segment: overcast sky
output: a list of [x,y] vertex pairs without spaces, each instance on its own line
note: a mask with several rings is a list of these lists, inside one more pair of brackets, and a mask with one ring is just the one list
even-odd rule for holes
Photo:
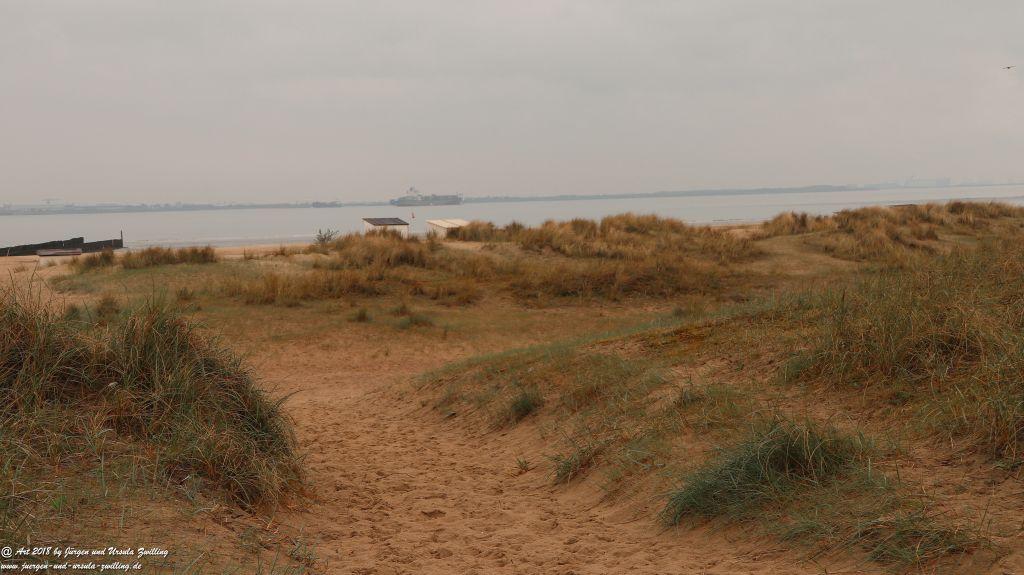
[[853,183],[921,177],[1024,179],[1024,2],[913,0],[479,1],[380,1],[0,0],[0,203],[56,198],[65,201],[256,201],[324,199],[390,199],[413,184],[425,192],[474,195],[638,192],[675,189]]

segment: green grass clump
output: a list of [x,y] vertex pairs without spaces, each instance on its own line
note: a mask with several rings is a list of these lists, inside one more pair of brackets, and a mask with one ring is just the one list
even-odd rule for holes
[[96,364],[105,379],[117,382],[106,398],[117,406],[109,415],[114,428],[140,439],[144,438],[160,447],[162,464],[169,475],[182,480],[189,475],[198,475],[246,507],[278,502],[301,477],[290,424],[277,402],[270,401],[256,386],[249,371],[240,360],[164,304],[155,301],[136,310],[109,331],[107,341]]
[[966,553],[978,547],[979,537],[964,527],[947,527],[939,523],[937,514],[923,508],[899,509],[885,516],[873,517],[858,524],[849,539],[868,552],[871,559],[882,563],[910,565],[915,565],[933,561],[952,555]]
[[588,353],[574,358],[574,362],[579,366],[560,388],[561,403],[571,411],[577,411],[613,399],[615,395],[629,394],[635,384],[639,388],[652,387],[663,383],[656,372],[651,371],[651,367],[644,362],[627,359],[615,354]]
[[680,388],[671,408],[688,426],[701,431],[706,431],[732,425],[744,420],[752,410],[749,397],[732,387],[720,384],[709,384],[698,386],[692,384]]
[[844,436],[832,428],[796,423],[783,419],[775,419],[757,425],[745,439],[727,449],[687,477],[680,488],[670,494],[663,515],[666,522],[675,525],[689,515],[709,518],[723,516],[743,516],[753,512],[766,502],[802,485],[821,483],[848,471],[863,453],[864,447],[862,440]]
[[603,445],[592,442],[577,443],[572,441],[571,450],[566,454],[558,454],[550,458],[553,464],[553,479],[556,484],[565,484],[582,475],[590,468],[596,464],[596,460],[603,450]]
[[46,477],[109,460],[126,449],[133,452],[132,460],[152,467],[171,484],[204,486],[246,507],[272,506],[301,485],[303,476],[290,424],[279,403],[269,399],[256,386],[247,368],[239,359],[165,304],[156,301],[124,312],[102,324],[81,321],[41,303],[38,297],[8,289],[0,292],[0,473],[0,535],[13,538],[35,515],[34,506],[47,498]]
[[521,387],[508,401],[501,417],[502,421],[506,423],[517,423],[536,411],[542,406],[544,401],[543,396],[536,387],[531,386],[529,387]]
[[964,526],[946,526],[927,495],[908,493],[903,486],[873,468],[869,456],[875,451],[862,436],[845,435],[832,427],[776,417],[756,424],[747,435],[689,474],[678,489],[671,492],[661,515],[670,526],[682,523],[686,518],[748,520],[759,520],[784,539],[827,549],[863,549],[872,560],[887,564],[919,565],[976,549],[983,539]]
[[883,564],[920,567],[972,551],[985,543],[985,539],[971,525],[951,523],[954,518],[935,509],[934,502],[924,494],[911,492],[882,474],[859,470],[830,485],[804,490],[791,496],[781,511],[768,511],[762,516],[769,529],[787,541],[808,544],[818,548],[817,553],[826,553],[833,550],[861,549],[869,559]]
[[915,405],[931,427],[996,459],[1020,460],[1024,425],[1024,392],[1019,375],[1024,372],[1024,248],[1016,241],[987,241],[974,248],[965,248],[921,262],[916,266],[873,274],[845,289],[834,289],[816,303],[824,325],[816,346],[788,375],[791,380],[850,386],[873,390],[889,405]]

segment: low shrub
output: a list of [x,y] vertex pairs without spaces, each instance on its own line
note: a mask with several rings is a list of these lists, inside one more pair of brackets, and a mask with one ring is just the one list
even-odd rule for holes
[[315,238],[315,244],[325,248],[338,237],[339,231],[328,228],[329,229],[318,229]]

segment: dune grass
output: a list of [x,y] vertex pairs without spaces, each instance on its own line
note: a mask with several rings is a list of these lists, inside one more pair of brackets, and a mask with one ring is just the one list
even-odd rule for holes
[[[351,234],[310,246],[306,251],[311,258],[306,268],[262,271],[258,277],[238,277],[224,284],[222,292],[252,304],[285,304],[357,294],[373,295],[385,293],[429,298],[447,305],[470,305],[480,300],[485,290],[506,291],[524,301],[569,297],[618,300],[632,296],[671,296],[686,293],[712,293],[731,282],[735,275],[729,265],[759,257],[761,252],[751,242],[719,229],[688,226],[676,220],[628,214],[591,221],[549,222],[537,228],[507,226],[499,235],[515,249],[476,251],[447,248],[433,237],[425,241],[386,233]],[[481,230],[493,228],[475,223],[470,229]]]
[[786,540],[799,541],[823,551],[859,547],[874,561],[905,566],[918,566],[972,550],[983,544],[983,538],[965,525],[948,525],[929,498],[908,492],[904,485],[871,468],[871,457],[875,449],[862,436],[845,434],[833,427],[776,416],[754,421],[748,433],[685,476],[678,488],[670,492],[661,517],[670,526],[694,519],[757,520]]
[[70,262],[71,267],[78,273],[85,273],[105,268],[111,268],[118,264],[124,269],[135,269],[167,265],[184,264],[199,264],[214,263],[220,260],[211,246],[201,247],[171,248],[151,247],[136,251],[129,251],[118,257],[112,250],[107,250],[74,258]]
[[219,292],[230,297],[236,298],[247,304],[262,305],[278,305],[293,306],[305,301],[336,299],[352,295],[362,295],[371,296],[380,294],[382,277],[373,270],[359,270],[345,269],[336,271],[316,270],[308,272],[274,271],[266,271],[254,276],[235,275],[221,280],[218,286]]
[[455,390],[458,399],[489,411],[489,418],[498,423],[514,423],[523,417],[511,417],[510,413],[520,413],[524,416],[549,403],[561,413],[570,414],[620,399],[624,401],[641,398],[641,389],[664,385],[656,366],[644,361],[630,360],[611,353],[596,352],[568,345],[553,345],[521,350],[501,356],[474,369],[428,378],[428,385]]
[[536,227],[527,227],[514,222],[502,228],[486,222],[473,222],[452,232],[449,237],[457,240],[513,243],[525,250],[535,252],[549,252],[576,258],[602,258],[640,260],[655,257],[677,257],[684,254],[722,262],[745,261],[761,254],[752,242],[723,229],[706,226],[692,226],[672,218],[627,213],[606,217],[598,221],[577,218],[567,221],[548,221]]
[[129,251],[120,258],[121,265],[126,269],[134,269],[164,265],[187,264],[202,264],[215,263],[219,260],[214,249],[210,246],[200,247],[171,248],[151,247],[136,251]]
[[611,350],[595,349],[592,343],[562,343],[523,349],[497,355],[472,364],[426,376],[423,385],[440,390],[437,406],[447,412],[478,411],[492,427],[509,427],[535,417],[547,422],[544,433],[560,438],[559,452],[548,456],[554,483],[567,483],[585,476],[594,469],[604,468],[609,470],[604,487],[607,493],[618,490],[628,478],[644,469],[649,471],[653,460],[668,460],[666,437],[672,435],[680,421],[680,410],[671,405],[658,407],[658,394],[670,384],[658,364],[641,358],[627,358]]
[[869,389],[879,394],[886,405],[909,407],[947,437],[994,458],[1018,462],[1023,454],[1021,440],[1024,427],[1024,392],[1019,383],[1024,368],[1024,251],[1019,242],[992,240],[973,248],[965,248],[921,262],[912,269],[891,270],[864,277],[848,288],[830,290],[817,303],[824,325],[811,351],[789,375],[790,380]]
[[979,236],[1004,227],[1020,229],[1020,221],[1024,216],[1024,208],[1001,203],[963,202],[955,201],[942,204],[936,203],[887,207],[871,207],[841,211],[829,216],[815,216],[804,213],[782,213],[761,225],[760,237],[808,234],[807,243],[827,253],[843,259],[909,265],[907,259],[922,253],[930,254],[938,248],[939,233]]
[[[617,336],[528,348],[486,357],[429,375],[423,383],[440,391],[438,405],[447,414],[478,414],[495,427],[508,427],[529,420],[550,443],[547,467],[554,483],[597,482],[608,497],[637,496],[637,489],[664,489],[664,482],[678,477],[678,486],[668,494],[662,517],[669,524],[714,520],[750,524],[808,549],[811,554],[857,549],[873,560],[903,568],[932,565],[986,545],[986,538],[963,516],[945,511],[928,495],[898,477],[899,453],[877,449],[859,431],[857,414],[845,432],[819,419],[794,418],[785,383],[772,379],[771,365],[782,367],[791,341],[800,341],[789,330],[812,334],[826,298],[817,292],[771,297],[703,317],[677,319],[675,327],[650,329]],[[722,358],[729,362],[709,373],[700,372],[701,365],[716,365]],[[778,350],[759,360],[765,343],[771,349],[783,342]],[[803,374],[810,368],[805,364],[793,373]],[[702,450],[712,453],[705,461]]]
[[70,264],[79,274],[98,269],[111,267],[115,265],[117,259],[112,249],[104,249],[103,251],[72,258]]
[[432,240],[422,241],[415,237],[404,238],[396,233],[371,232],[366,234],[351,234],[343,236],[327,244],[326,249],[333,256],[325,264],[332,269],[350,268],[383,267],[388,268],[401,266],[426,267],[431,261],[432,254],[440,248],[439,244]]
[[514,424],[518,422],[540,409],[544,402],[544,397],[536,387],[520,387],[518,391],[511,396],[507,401],[499,419],[504,422]]
[[843,436],[833,428],[822,428],[809,424],[799,424],[782,418],[757,423],[747,437],[704,465],[687,477],[682,487],[670,494],[663,515],[668,523],[676,525],[686,516],[716,517],[723,516],[745,516],[755,513],[761,505],[805,484],[824,482],[848,472],[865,452],[863,439]]
[[597,459],[604,449],[604,445],[593,442],[581,442],[570,440],[570,448],[567,454],[557,454],[550,457],[553,465],[552,475],[555,484],[565,484],[584,474],[595,465]]
[[697,256],[703,259],[725,263],[749,260],[761,253],[752,242],[734,235],[726,230],[704,226],[690,226],[678,220],[650,215],[627,214],[604,217],[599,221],[576,219],[565,222],[548,221],[536,228],[523,228],[515,234],[513,241],[526,250],[537,252],[549,251],[570,257],[583,258],[593,257],[631,260],[660,259],[684,255]]
[[[790,212],[781,213],[761,225],[761,233],[768,236],[789,235],[817,232],[839,231],[854,234],[863,234],[896,226],[908,227],[915,226],[941,226],[960,231],[967,231],[988,228],[1001,219],[1024,217],[1024,208],[997,202],[974,202],[955,201],[946,203],[915,204],[886,207],[871,207],[843,210],[829,216]],[[928,237],[929,232],[915,234]]]
[[59,470],[86,468],[124,456],[135,466],[152,467],[163,482],[213,491],[247,508],[273,506],[301,486],[303,476],[289,421],[280,409],[280,402],[271,401],[255,385],[247,368],[240,360],[163,302],[155,301],[123,312],[103,325],[76,318],[42,303],[37,295],[8,288],[0,292],[0,443],[4,443],[0,471],[5,479],[0,486],[0,534],[10,541],[29,530],[37,507],[49,499],[46,478]]

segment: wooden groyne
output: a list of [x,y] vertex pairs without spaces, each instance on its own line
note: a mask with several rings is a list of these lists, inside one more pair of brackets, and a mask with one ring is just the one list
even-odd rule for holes
[[66,240],[59,240],[34,244],[19,245],[0,248],[0,256],[17,256],[36,255],[41,251],[46,252],[55,250],[62,251],[68,250],[72,251],[79,250],[83,253],[98,252],[108,249],[114,250],[124,248],[123,234],[121,238],[88,242],[82,237],[71,238]]

